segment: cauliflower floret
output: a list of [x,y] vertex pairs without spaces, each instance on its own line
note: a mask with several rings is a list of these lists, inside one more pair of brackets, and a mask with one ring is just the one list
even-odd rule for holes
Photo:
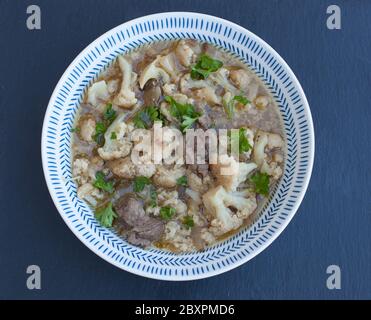
[[250,75],[248,74],[246,70],[242,69],[238,69],[236,70],[231,70],[229,74],[230,79],[236,87],[237,87],[242,90],[247,91],[248,86],[250,83],[252,79]]
[[208,175],[202,178],[190,170],[187,170],[187,181],[189,186],[192,190],[202,194],[202,193],[206,192],[209,188],[210,184],[214,183],[213,182],[210,176]]
[[226,92],[231,92],[232,96],[239,95],[240,91],[233,85],[231,83],[228,78],[229,76],[229,70],[225,68],[220,68],[219,70],[210,74],[209,79],[215,83],[215,84],[219,85],[224,88]]
[[217,179],[218,184],[222,185],[227,191],[236,191],[237,187],[248,178],[246,177],[258,166],[254,163],[250,163],[238,162],[231,156],[225,155],[220,155],[218,164],[211,165],[212,172]]
[[198,99],[205,100],[208,104],[212,105],[216,105],[221,103],[221,98],[215,94],[215,90],[209,86],[206,87],[194,90],[194,96]]
[[201,198],[200,193],[191,189],[187,188],[185,191],[186,195],[190,197],[193,201],[195,203],[200,204],[202,202]]
[[177,88],[175,84],[164,84],[162,87],[162,88],[164,95],[166,95],[173,96],[171,95],[175,94]]
[[173,221],[171,221],[166,224],[165,229],[165,240],[172,244],[177,250],[184,252],[188,251],[192,251],[196,249],[193,243],[193,241],[191,235],[191,229],[188,229],[178,223],[179,222]]
[[106,82],[103,80],[96,82],[91,85],[88,90],[88,95],[87,102],[96,107],[99,107],[101,103],[105,102],[109,100],[110,96]]
[[83,140],[87,142],[92,142],[93,140],[93,136],[95,132],[96,122],[94,118],[95,117],[89,116],[87,117],[82,117],[79,122],[80,130],[80,136],[82,139]]
[[91,206],[96,206],[98,202],[97,200],[103,199],[104,195],[100,190],[96,188],[90,183],[86,183],[84,184],[78,188],[77,194],[78,198],[82,199],[88,202]]
[[158,166],[157,170],[154,176],[153,175],[153,180],[156,185],[167,188],[172,188],[176,186],[177,184],[177,179],[185,175],[186,171],[184,167],[184,166],[175,164],[177,165],[171,166],[173,167],[163,166],[162,165]]
[[107,87],[110,94],[113,94],[119,90],[119,80],[115,79],[114,79],[107,81]]
[[[283,157],[280,152],[284,145],[284,141],[280,135],[274,133],[270,133],[262,131],[259,131],[256,136],[255,143],[253,151],[253,158],[259,168],[261,172],[265,173],[273,177],[273,179],[279,179],[282,174],[282,169],[280,165],[283,161]],[[268,153],[271,153],[270,157],[269,158]]]
[[200,237],[207,245],[211,245],[215,243],[216,242],[216,238],[215,237],[208,229],[209,228],[203,228],[200,233],[201,233]]
[[83,184],[89,181],[95,180],[95,176],[97,171],[103,170],[103,160],[97,156],[96,157],[92,157],[90,160],[85,158],[78,158],[74,160],[73,165],[73,169],[72,171],[74,179],[80,184]]
[[158,192],[157,197],[157,201],[158,207],[163,207],[168,206],[174,208],[176,211],[177,216],[181,216],[185,214],[187,211],[187,207],[185,203],[181,200],[179,199],[179,195],[177,191],[176,190],[172,191],[168,191],[163,189],[159,189]]
[[137,75],[132,71],[132,66],[123,56],[119,56],[118,59],[119,64],[122,74],[122,79],[120,91],[114,99],[113,103],[121,107],[130,108],[137,103],[137,99],[135,98],[135,94],[132,88],[133,84],[136,80]]
[[193,89],[201,89],[211,85],[208,83],[204,80],[196,80],[192,79],[190,73],[187,73],[181,78],[180,83],[180,91],[184,94],[191,94]]
[[139,78],[139,84],[141,89],[143,89],[148,80],[153,79],[162,80],[163,83],[166,83],[170,81],[170,78],[167,72],[163,69],[157,66],[158,62],[159,62],[159,58],[156,58],[153,62],[146,66],[142,72]]
[[183,66],[188,67],[193,63],[195,59],[195,55],[194,52],[189,45],[186,44],[184,40],[181,40],[177,46],[175,52],[176,55],[178,59]]
[[[105,160],[111,160],[120,158],[125,157],[131,152],[132,144],[129,135],[134,128],[131,124],[126,124],[125,121],[126,117],[126,113],[123,113],[116,118],[116,119],[110,126],[107,130],[105,134],[105,145],[97,150],[101,158]],[[117,139],[111,139],[113,131],[115,134]]]
[[192,79],[189,73],[187,73],[181,78],[180,85],[180,89],[183,94],[193,95],[196,99],[205,100],[208,104],[212,105],[216,105],[221,103],[221,99],[215,92],[216,88],[211,82],[203,80],[196,80]]
[[201,200],[201,198],[199,203],[197,200],[197,202],[190,198],[187,202],[187,207],[188,207],[187,211],[187,215],[191,217],[192,217],[195,226],[206,226],[208,223],[206,219],[207,218],[203,216],[200,209]]
[[[202,193],[206,191],[201,178],[197,175],[189,170],[187,172],[187,180],[188,184],[191,189],[200,193]],[[207,189],[207,186],[206,187]]]
[[128,179],[132,179],[138,176],[144,176],[148,178],[152,177],[156,170],[155,165],[150,163],[146,164],[137,164],[139,165],[134,164],[129,156],[127,157],[118,159],[111,161],[108,165],[112,172],[116,175],[122,178]]
[[246,219],[249,215],[253,213],[257,206],[255,195],[249,193],[249,191],[233,192],[226,192],[222,185],[210,190],[203,195],[203,202],[205,207],[211,218],[211,227],[208,229],[216,236],[220,236],[232,230],[238,229],[242,224],[244,219]]
[[87,182],[89,175],[89,160],[84,158],[78,158],[74,160],[73,165],[73,169],[72,171],[74,179],[79,183],[82,184]]
[[169,53],[168,55],[162,56],[158,58],[158,62],[159,66],[165,70],[171,77],[171,79],[175,82],[177,82],[179,78],[178,74],[178,70],[176,68],[175,61],[175,57],[174,53]]

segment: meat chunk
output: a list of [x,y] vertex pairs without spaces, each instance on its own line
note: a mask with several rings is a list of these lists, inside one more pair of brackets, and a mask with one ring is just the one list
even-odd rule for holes
[[160,239],[164,232],[165,228],[163,221],[159,219],[148,216],[144,211],[143,204],[139,201],[133,198],[128,198],[124,197],[120,199],[115,207],[121,221],[129,228],[127,242],[144,247],[150,245],[152,241],[156,241]]

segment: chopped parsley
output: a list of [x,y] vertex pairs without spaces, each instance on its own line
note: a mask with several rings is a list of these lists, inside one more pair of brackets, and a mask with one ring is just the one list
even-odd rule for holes
[[177,211],[173,208],[169,206],[165,206],[160,209],[160,217],[165,220],[169,220],[173,217],[176,212]]
[[155,106],[149,106],[143,110],[138,112],[135,116],[133,120],[135,127],[138,128],[147,129],[152,126],[154,122],[159,121],[164,122],[165,119],[161,112],[159,108]]
[[183,225],[188,229],[192,228],[193,226],[194,228],[194,221],[192,216],[191,216],[188,215],[184,217],[183,221]]
[[144,176],[136,176],[134,180],[134,184],[133,188],[134,192],[139,192],[143,191],[146,185],[151,185],[151,180],[148,178]]
[[98,171],[96,174],[96,179],[93,184],[93,186],[109,193],[113,193],[114,189],[114,182],[112,181],[107,181],[105,176],[102,171]]
[[112,104],[107,104],[107,107],[103,115],[105,121],[106,121],[110,124],[115,120],[117,116],[116,111],[112,108]]
[[235,95],[231,100],[227,101],[223,100],[223,106],[226,113],[227,113],[228,119],[232,119],[234,115],[235,108],[235,104],[236,102],[240,103],[245,106],[246,105],[249,103],[251,103],[246,97],[239,95]]
[[[104,136],[108,128],[112,123],[115,119],[117,115],[115,110],[112,108],[112,104],[107,104],[106,110],[105,111],[103,115],[103,121],[97,122],[96,125],[95,130],[95,134],[92,136],[95,141],[99,146],[103,146],[105,142],[105,140]],[[111,138],[112,140],[112,135]]]
[[176,181],[177,185],[183,186],[187,186],[188,182],[187,177],[185,176],[183,176],[179,178]]
[[80,132],[80,128],[78,127],[74,128],[71,128],[70,131],[71,133],[75,133],[73,132],[79,133]]
[[246,105],[250,103],[251,103],[246,97],[239,95],[237,95],[233,97],[233,100],[240,103],[245,106]]
[[197,112],[192,104],[187,104],[189,103],[183,104],[179,103],[173,98],[169,96],[165,96],[164,98],[166,102],[170,103],[170,114],[174,117],[179,120],[180,124],[180,128],[183,133],[188,129],[192,127],[193,123],[201,116],[201,114]]
[[153,207],[153,208],[157,206],[157,196],[158,196],[156,191],[155,188],[152,187],[150,191],[150,206]]
[[93,137],[93,138],[99,146],[100,146],[104,145],[105,139],[104,140],[104,135],[107,129],[106,125],[102,122],[97,122],[96,125],[95,129],[95,133]]
[[107,206],[96,210],[95,213],[95,217],[103,227],[112,227],[113,221],[114,219],[118,217],[112,206],[112,202],[109,202]]
[[268,174],[259,172],[256,172],[250,179],[254,185],[255,187],[255,192],[261,194],[265,196],[268,196],[269,194],[269,178]]
[[246,152],[252,149],[252,147],[249,142],[246,135],[246,128],[240,128],[238,132],[232,131],[231,132],[230,136],[231,140],[231,144],[236,143],[238,142],[236,140],[238,139],[239,152],[240,154],[244,152]]
[[205,79],[213,72],[215,72],[223,66],[223,64],[220,60],[214,59],[209,56],[205,54],[202,54],[199,58],[196,64],[192,67],[191,74],[191,78],[195,80],[200,80]]

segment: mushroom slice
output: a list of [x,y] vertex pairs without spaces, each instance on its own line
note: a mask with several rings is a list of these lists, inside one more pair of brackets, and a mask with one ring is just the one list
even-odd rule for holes
[[153,62],[146,66],[142,72],[139,78],[139,84],[141,89],[143,89],[148,80],[153,79],[161,80],[165,83],[169,82],[170,78],[167,72],[161,68],[157,66],[158,61],[157,57]]
[[143,92],[143,97],[144,105],[146,106],[157,105],[159,104],[162,92],[160,85],[158,80],[155,79],[151,79],[145,84]]

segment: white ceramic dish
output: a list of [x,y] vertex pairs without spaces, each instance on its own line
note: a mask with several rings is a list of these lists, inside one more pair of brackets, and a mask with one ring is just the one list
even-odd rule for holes
[[[142,276],[166,280],[185,280],[198,279],[216,275],[234,268],[249,260],[267,247],[285,228],[296,212],[304,196],[311,174],[314,156],[314,132],[310,110],[304,93],[297,79],[286,63],[269,45],[252,33],[234,23],[208,15],[186,12],[171,12],[147,16],[124,23],[101,36],[81,52],[68,68],[58,83],[50,100],[45,116],[42,134],[42,156],[44,173],[51,196],[59,212],[68,226],[81,241],[95,253],[117,267]],[[178,255],[157,249],[145,250],[130,245],[108,229],[103,228],[97,223],[91,210],[85,203],[77,198],[75,184],[71,178],[71,154],[70,150],[71,132],[75,115],[85,90],[105,66],[119,55],[140,45],[154,41],[180,38],[190,38],[212,43],[227,50],[247,63],[269,87],[278,104],[283,120],[287,144],[286,157],[283,177],[271,195],[270,200],[252,226],[242,230],[225,241],[209,248],[205,251]]]

